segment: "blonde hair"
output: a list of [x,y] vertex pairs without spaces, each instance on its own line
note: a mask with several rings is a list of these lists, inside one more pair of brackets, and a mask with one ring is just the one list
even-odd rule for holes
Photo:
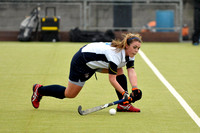
[[142,43],[142,38],[139,34],[135,34],[129,33],[127,34],[123,34],[122,37],[123,35],[123,40],[122,41],[118,40],[112,40],[111,46],[114,47],[118,48],[116,49],[120,51],[122,51],[120,50],[125,49],[126,45],[130,45],[132,42],[137,41],[141,43]]

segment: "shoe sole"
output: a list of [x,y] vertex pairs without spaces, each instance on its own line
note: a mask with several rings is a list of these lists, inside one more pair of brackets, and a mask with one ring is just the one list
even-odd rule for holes
[[140,110],[138,111],[134,111],[122,110],[118,110],[117,108],[117,112],[140,112]]

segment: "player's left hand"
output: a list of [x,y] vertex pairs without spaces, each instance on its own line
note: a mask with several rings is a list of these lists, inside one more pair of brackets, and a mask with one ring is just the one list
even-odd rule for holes
[[130,96],[132,99],[133,104],[134,102],[141,99],[142,97],[142,91],[141,90],[137,88],[133,88],[132,91],[132,93],[130,93]]

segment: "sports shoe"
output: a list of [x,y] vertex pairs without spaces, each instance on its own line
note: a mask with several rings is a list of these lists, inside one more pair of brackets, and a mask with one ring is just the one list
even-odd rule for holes
[[130,104],[124,104],[126,105],[122,104],[118,104],[117,109],[118,112],[140,112],[140,109],[136,108]]
[[31,100],[33,107],[37,109],[39,107],[39,103],[42,98],[42,94],[41,96],[38,92],[38,88],[42,87],[43,86],[39,84],[35,84],[34,86],[33,84],[33,94],[31,98]]

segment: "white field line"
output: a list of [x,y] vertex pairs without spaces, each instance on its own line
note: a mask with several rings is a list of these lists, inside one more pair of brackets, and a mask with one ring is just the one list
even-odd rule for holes
[[155,74],[160,80],[168,89],[172,94],[178,101],[185,110],[189,115],[195,122],[200,128],[200,119],[197,115],[193,110],[181,96],[175,89],[164,77],[159,71],[148,58],[140,49],[139,52],[140,55],[147,64],[152,70]]

